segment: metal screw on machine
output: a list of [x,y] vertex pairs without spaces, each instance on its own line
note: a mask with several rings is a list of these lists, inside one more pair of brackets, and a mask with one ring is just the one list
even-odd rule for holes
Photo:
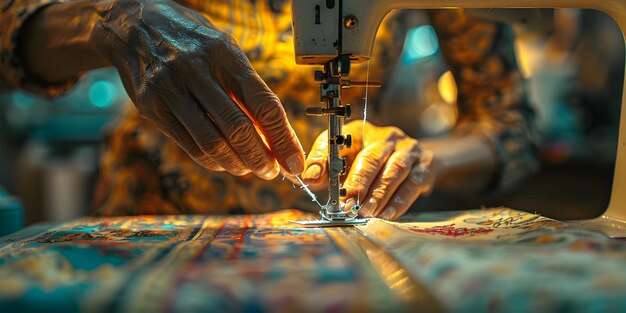
[[350,118],[351,114],[351,109],[349,104],[346,105],[341,107],[332,108],[314,107],[307,107],[306,110],[306,114],[309,115],[314,116],[335,115],[340,116],[346,118]]
[[351,148],[352,142],[352,136],[348,134],[344,137],[343,135],[339,135],[335,137],[335,143],[339,145],[344,145],[348,148]]
[[379,88],[383,85],[379,82],[375,81],[362,82],[364,81],[358,81],[342,80],[341,85],[343,89],[345,89],[353,87],[365,88],[366,87]]
[[307,115],[316,116],[322,116],[325,114],[324,109],[325,108],[319,107],[307,107],[306,109],[306,113]]
[[356,17],[352,15],[351,15],[344,17],[344,26],[348,29],[353,29],[358,25],[358,21]]
[[316,70],[314,73],[314,81],[319,82],[321,82],[327,79],[328,76],[324,72],[320,70]]
[[352,144],[352,136],[348,134],[345,138],[344,143],[344,144],[347,148],[351,148]]
[[350,104],[346,104],[345,106],[340,108],[340,110],[338,114],[342,116],[347,119],[349,119],[351,116],[351,108]]

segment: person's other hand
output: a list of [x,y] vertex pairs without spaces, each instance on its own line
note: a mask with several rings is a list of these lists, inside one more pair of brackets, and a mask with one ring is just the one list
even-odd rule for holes
[[90,39],[118,70],[126,90],[138,109],[140,115],[154,122],[157,128],[171,138],[197,162],[210,170],[225,170],[232,174],[240,176],[252,172],[263,179],[273,179],[280,173],[279,165],[291,174],[299,174],[303,171],[304,154],[299,141],[289,123],[284,110],[279,100],[258,75],[232,37],[218,30],[202,15],[170,1],[117,0],[110,3],[100,14],[102,18],[96,23]]
[[[433,188],[435,177],[435,168],[432,152],[421,147],[417,140],[409,137],[402,131],[396,127],[379,127],[367,122],[365,128],[365,143],[362,139],[363,127],[362,121],[355,121],[345,125],[342,133],[353,135],[353,146],[349,149],[345,148],[341,150],[341,155],[346,157],[346,169],[348,173],[342,186],[348,190],[344,199],[347,207],[360,203],[362,207],[358,214],[365,216],[381,217],[387,219],[394,219],[405,213],[413,202],[422,194],[429,193]],[[304,182],[313,188],[320,188],[328,183],[327,161],[328,141],[328,135],[326,131],[317,138],[305,162],[305,170],[302,177]]]

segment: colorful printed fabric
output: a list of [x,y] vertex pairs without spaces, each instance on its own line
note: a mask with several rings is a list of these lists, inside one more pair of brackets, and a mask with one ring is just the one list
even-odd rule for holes
[[388,251],[416,278],[426,286],[448,311],[456,312],[626,312],[626,242],[609,238],[602,233],[586,230],[533,214],[502,208],[486,210],[442,213],[425,213],[404,223],[393,223],[376,220],[359,229]]
[[429,313],[440,309],[457,312],[626,312],[626,242],[610,239],[604,235],[536,215],[504,208],[473,211],[429,213],[406,217],[397,223],[374,219],[364,226],[345,228],[304,228],[287,222],[292,219],[308,219],[312,216],[295,211],[283,211],[264,215],[206,216],[192,215],[84,218],[49,229],[22,233],[0,241],[0,311],[95,312],[295,311],[396,311],[420,309]]
[[[94,199],[94,207],[102,215],[205,213],[258,213],[293,208],[309,211],[319,210],[305,193],[295,192],[291,183],[279,180],[267,182],[251,176],[240,178],[223,173],[209,172],[196,164],[177,146],[157,130],[150,122],[140,118],[133,105],[129,103],[107,138],[101,162],[100,177]],[[512,50],[512,40],[509,28],[500,24],[469,18],[459,10],[429,10],[429,15],[438,34],[442,53],[448,62],[458,87],[459,122],[453,131],[459,135],[478,134],[491,146],[499,161],[499,169],[490,190],[507,189],[515,185],[537,167],[531,136],[531,112],[524,98],[522,83]],[[319,87],[313,80],[313,68],[296,65],[294,60],[290,2],[285,0],[182,0],[178,2],[206,15],[218,28],[233,35],[261,76],[282,101],[292,124],[306,151],[325,127],[325,119],[305,117],[304,108],[319,103]],[[50,96],[66,90],[58,87],[38,84],[40,88],[32,88],[37,80],[27,75],[19,59],[16,44],[20,26],[31,13],[54,0],[9,0],[0,13],[0,28],[7,31],[0,32],[0,89],[20,87],[35,91],[45,89]],[[369,69],[369,79],[382,81],[385,87],[402,50],[406,32],[412,25],[418,11],[406,10],[389,15],[381,25]],[[378,96],[384,91],[371,89],[369,93],[370,121],[380,125],[394,125],[394,117],[405,112],[389,112]],[[364,91],[356,89],[344,92],[345,102],[353,104],[354,120],[361,117]],[[353,66],[351,77],[356,80],[366,80],[367,64]],[[376,113],[384,110],[386,120],[380,119]]]
[[347,237],[340,234],[332,235],[324,229],[299,229],[289,225],[287,219],[311,218],[296,211],[285,211],[268,215],[254,216],[145,216],[129,218],[88,218],[61,225],[52,230],[0,247],[0,312],[174,312],[253,312],[272,311],[295,312],[304,309],[308,311],[384,311],[388,309],[401,309],[398,296],[388,288],[369,264],[343,247],[332,236]]

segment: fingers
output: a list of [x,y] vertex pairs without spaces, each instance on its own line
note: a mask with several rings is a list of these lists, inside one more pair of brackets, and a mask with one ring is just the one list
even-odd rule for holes
[[400,185],[388,203],[385,209],[381,212],[380,216],[386,219],[393,220],[404,214],[417,199],[420,195],[429,193],[433,185],[433,181],[435,176],[432,167],[433,158],[431,152],[425,151],[421,159],[420,163],[414,165],[408,177]]
[[[300,174],[304,166],[304,153],[280,102],[256,73],[244,54],[231,37],[213,28],[208,20],[180,6],[166,2],[151,2],[136,6],[115,6],[93,34],[105,43],[100,43],[102,49],[119,71],[129,95],[143,115],[152,119],[156,111],[171,112],[175,118],[167,117],[161,128],[178,142],[184,142],[186,151],[197,157],[208,158],[215,164],[236,175],[243,175],[251,171],[261,178],[270,179],[278,175],[279,169],[276,161],[293,174]],[[157,45],[141,45],[146,42],[157,42]],[[168,125],[176,119],[180,124]],[[157,94],[160,101],[151,101]],[[139,17],[141,23],[131,23]],[[137,27],[128,28],[129,23]],[[205,156],[198,154],[198,148]],[[194,147],[189,137],[196,143]]]
[[[305,161],[305,169],[302,175],[302,179],[310,186],[321,186],[327,184],[328,176],[327,168],[328,162],[328,131],[323,131],[316,139]],[[350,172],[358,152],[362,149],[361,134],[363,125],[362,121],[354,121],[344,125],[343,130],[343,134],[352,134],[353,142],[351,149],[344,146],[340,151],[340,156],[345,157],[347,166]]]
[[357,155],[344,184],[347,192],[346,199],[358,199],[357,203],[363,203],[363,200],[369,195],[369,191],[376,178],[384,167],[392,155],[397,144],[393,141],[386,141],[373,144],[368,146]]
[[212,171],[224,171],[225,169],[217,164],[200,149],[193,138],[185,128],[172,113],[164,112],[157,118],[156,124],[157,128],[167,136],[176,142],[176,144],[182,148],[195,162],[201,165],[205,168]]
[[328,159],[328,132],[325,131],[319,135],[315,141],[306,159],[305,166],[305,170],[302,175],[303,181],[310,186],[316,187],[321,186],[325,183],[327,183],[328,177],[327,169]]
[[247,114],[263,135],[273,155],[281,166],[287,170],[290,174],[297,175],[301,174],[304,169],[304,152],[300,142],[288,121],[284,108],[278,98],[258,75],[254,70],[243,53],[237,48],[235,59],[237,66],[230,67],[227,79],[226,88],[232,91],[233,98],[237,103]]
[[231,146],[220,130],[216,126],[213,121],[193,98],[189,97],[185,105],[179,105],[174,107],[173,113],[178,120],[184,127],[192,138],[202,154],[194,156],[195,159],[209,159],[230,173],[237,176],[242,176],[250,173],[250,169],[239,156]]
[[[202,92],[193,92],[197,97],[202,107],[201,111],[207,112],[211,121],[217,128],[230,147],[238,157],[245,165],[244,167],[250,170],[258,177],[268,180],[274,179],[278,175],[280,170],[277,163],[247,115],[233,101],[224,91],[218,88],[213,88],[210,90],[205,90]],[[212,142],[210,140],[205,143],[198,142],[199,146],[205,150],[210,150]],[[206,117],[204,121],[210,121]]]
[[[419,162],[420,152],[419,146],[415,140],[408,140],[399,143],[398,148],[389,158],[385,164],[381,172],[376,178],[369,188],[368,198],[361,210],[363,215],[368,216],[379,216],[380,214],[402,182],[408,177],[412,169],[413,165]],[[393,214],[395,217],[395,212],[388,211],[387,214]]]
[[199,108],[198,104],[193,101],[182,110],[177,110],[174,114],[185,127],[197,145],[204,155],[233,175],[242,176],[251,172],[241,159],[234,151],[221,133],[206,114]]

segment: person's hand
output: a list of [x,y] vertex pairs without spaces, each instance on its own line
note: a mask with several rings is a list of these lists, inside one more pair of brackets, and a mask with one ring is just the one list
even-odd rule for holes
[[[348,173],[342,186],[348,190],[344,199],[347,207],[351,207],[358,202],[362,206],[359,212],[361,216],[381,217],[387,219],[394,219],[405,213],[413,202],[422,194],[428,193],[433,189],[435,175],[433,153],[429,150],[424,149],[415,139],[409,137],[402,131],[396,127],[379,127],[366,122],[365,131],[365,142],[362,141],[363,125],[362,121],[355,121],[345,125],[342,133],[353,135],[353,146],[349,149],[345,148],[341,150],[341,155],[346,157],[346,169]],[[328,135],[326,131],[317,138],[306,160],[303,181],[312,188],[320,188],[328,183],[327,161],[328,141]]]
[[170,1],[116,0],[100,11],[101,19],[97,20],[89,39],[98,49],[118,70],[126,90],[138,109],[140,115],[154,122],[157,128],[171,138],[197,162],[210,170],[225,170],[232,174],[240,176],[252,172],[263,179],[273,179],[278,175],[281,167],[291,174],[299,174],[303,171],[304,154],[299,141],[289,123],[284,110],[279,100],[258,75],[232,37],[214,28],[208,20],[199,14]]

